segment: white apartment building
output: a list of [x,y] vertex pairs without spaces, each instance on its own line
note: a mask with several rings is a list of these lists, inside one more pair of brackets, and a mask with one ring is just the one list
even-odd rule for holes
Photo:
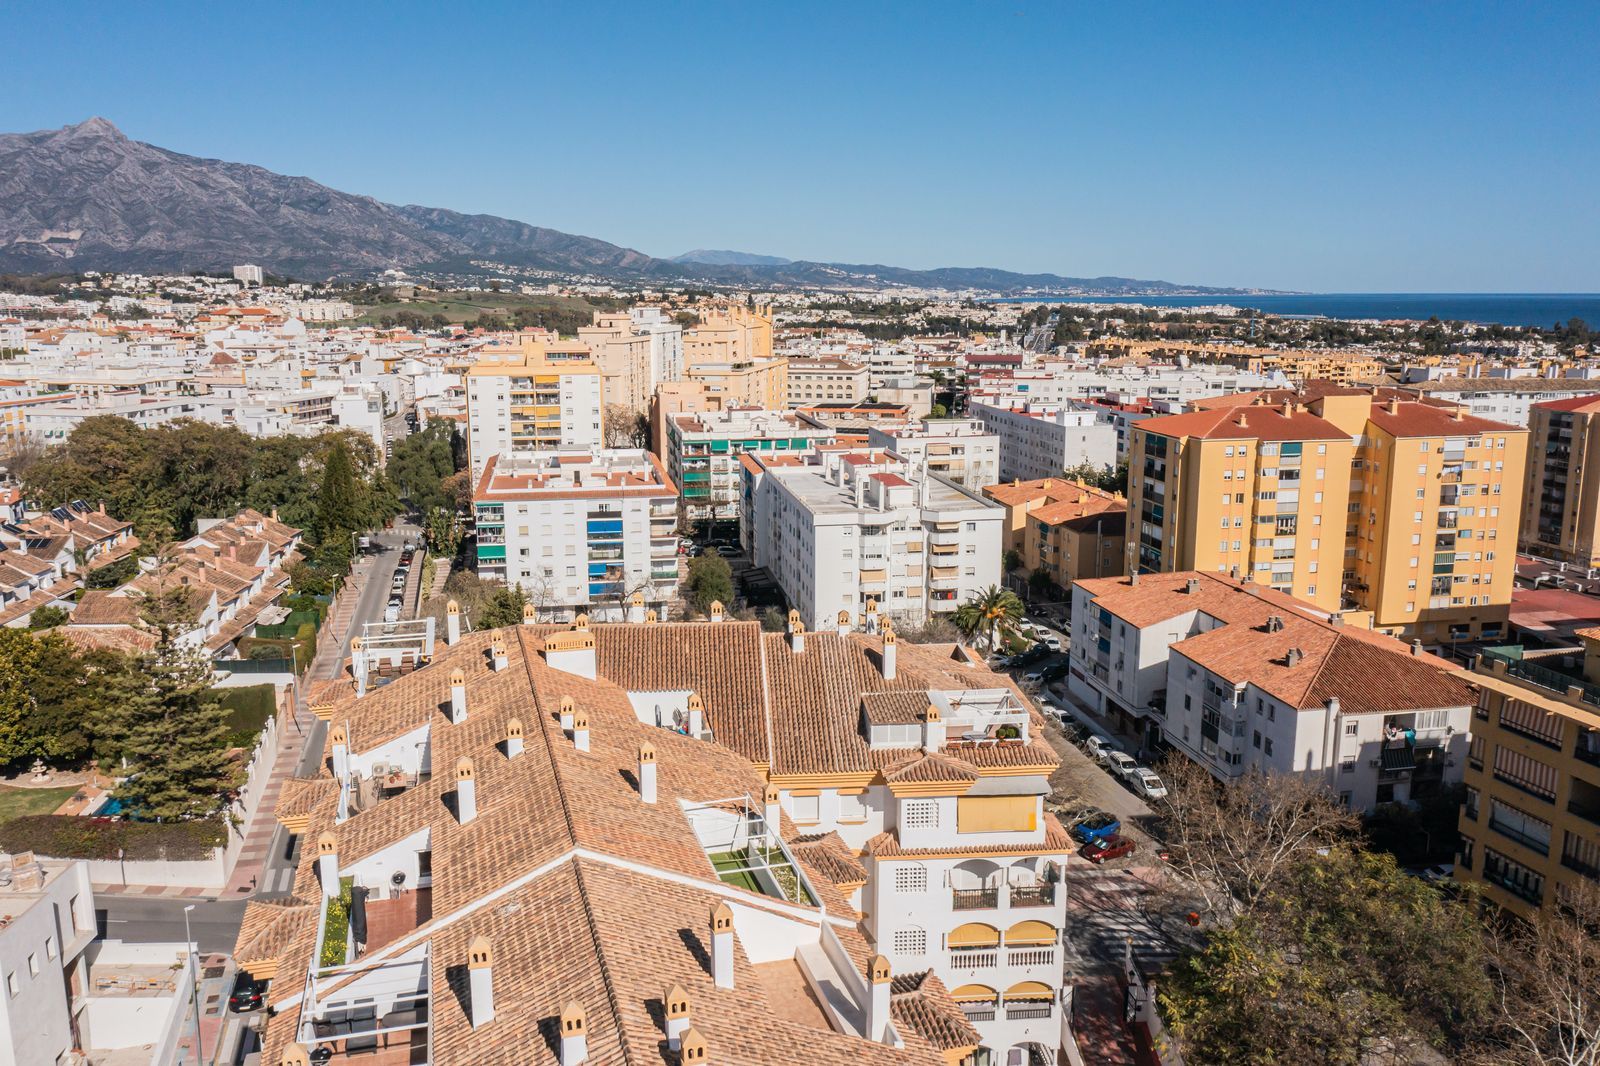
[[809,463],[790,458],[756,461],[749,483],[745,526],[756,565],[768,569],[806,625],[828,625],[844,611],[859,616],[875,611],[906,625],[921,625],[931,614],[948,613],[1000,579],[1004,509],[976,493],[885,452],[853,453],[821,452]]
[[1141,733],[1146,750],[1164,743],[1227,782],[1252,769],[1314,775],[1348,807],[1365,813],[1381,803],[1418,801],[1461,779],[1476,699],[1459,667],[1387,636],[1338,620],[1268,588],[1207,573],[1181,572],[1079,581],[1073,585],[1069,692],[1081,702]]
[[720,411],[672,415],[665,419],[666,464],[670,479],[680,487],[686,516],[694,520],[724,520],[740,518],[742,484],[741,457],[747,455],[803,454],[834,439],[836,430],[805,421],[792,412],[737,408]]
[[264,275],[263,268],[258,265],[249,264],[245,265],[235,265],[232,269],[232,277],[244,285],[252,285],[261,286],[264,281]]
[[584,613],[598,619],[643,621],[648,610],[663,619],[678,590],[678,494],[657,457],[641,450],[608,450],[591,454],[551,453],[490,456],[474,496],[478,573],[484,578],[522,587],[542,620],[567,620]]
[[356,431],[370,437],[381,462],[386,455],[384,425],[386,406],[383,392],[375,385],[364,383],[346,383],[331,398],[330,410],[333,420],[339,427]]
[[1465,406],[1470,415],[1525,427],[1530,424],[1530,409],[1534,404],[1591,395],[1597,391],[1597,382],[1576,376],[1555,378],[1478,377],[1474,378],[1444,377],[1407,386],[1427,399],[1446,401]]
[[1029,403],[1064,404],[1074,400],[1109,398],[1131,399],[1146,398],[1153,402],[1185,403],[1207,397],[1291,386],[1288,378],[1280,372],[1254,373],[1223,365],[1186,367],[1167,365],[1136,367],[1099,367],[1076,363],[1048,360],[1020,369],[980,371],[969,382],[970,402],[1009,408]]
[[1114,467],[1118,460],[1117,430],[1094,410],[1054,404],[1030,404],[1014,408],[971,403],[969,409],[987,431],[999,436],[999,476],[1001,480],[1036,480],[1060,475],[1063,471],[1087,462],[1098,467]]
[[11,861],[5,886],[0,886],[0,904],[9,919],[0,930],[0,975],[5,991],[0,997],[0,1060],[12,1063],[64,1064],[78,1041],[74,1026],[70,978],[76,971],[79,960],[96,935],[93,892],[86,863],[35,862],[30,854],[24,862]]
[[518,347],[494,347],[482,349],[466,376],[469,457],[474,475],[481,473],[490,457],[528,451],[593,451],[602,448],[602,380],[599,368],[586,356],[566,358],[549,352],[538,340],[524,337]]
[[817,358],[807,359],[791,357],[788,364],[788,406],[798,407],[827,402],[862,402],[868,397],[868,367],[864,364],[833,358]]
[[999,481],[1000,442],[998,436],[985,430],[978,419],[972,418],[926,419],[913,426],[887,430],[869,428],[867,443],[871,449],[888,450],[916,465],[974,491]]

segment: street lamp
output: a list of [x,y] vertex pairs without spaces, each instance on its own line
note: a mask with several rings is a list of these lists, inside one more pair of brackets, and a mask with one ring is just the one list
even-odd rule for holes
[[191,904],[183,907],[186,941],[186,954],[189,966],[193,971],[191,989],[192,1004],[194,1012],[197,1059],[197,1063],[204,1063],[204,1054],[200,1007],[198,996],[199,974],[194,958],[194,944],[190,931],[189,913],[195,909],[195,905]]

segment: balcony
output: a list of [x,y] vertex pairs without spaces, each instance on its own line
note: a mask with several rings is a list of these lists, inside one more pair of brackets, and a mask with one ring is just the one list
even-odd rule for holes
[[1054,905],[1056,898],[1056,884],[1052,882],[1042,882],[1031,885],[1011,885],[1009,892],[1010,906],[1018,908],[1027,907],[1046,907]]
[[1054,1012],[1054,1005],[1053,1000],[1022,1000],[1005,1003],[1006,1021],[1050,1018]]
[[1000,948],[995,947],[986,947],[982,948],[955,948],[950,951],[951,969],[961,971],[971,971],[995,968],[999,963]]
[[991,909],[999,907],[999,887],[972,889],[952,889],[952,910],[960,910]]
[[1006,948],[1006,964],[1015,967],[1043,966],[1056,967],[1058,954],[1054,944],[1045,946],[1011,947]]
[[1501,648],[1485,648],[1479,654],[1480,662],[1492,668],[1493,664],[1504,663],[1506,675],[1529,683],[1565,697],[1571,689],[1577,689],[1582,702],[1600,707],[1600,686],[1587,683],[1578,678],[1545,667],[1524,657],[1520,645]]
[[1568,812],[1588,822],[1593,826],[1600,827],[1600,806],[1592,802],[1582,801],[1578,799],[1571,799],[1567,805]]
[[994,1021],[997,1015],[997,1005],[994,1000],[962,1003],[961,1008],[967,1020],[974,1023]]

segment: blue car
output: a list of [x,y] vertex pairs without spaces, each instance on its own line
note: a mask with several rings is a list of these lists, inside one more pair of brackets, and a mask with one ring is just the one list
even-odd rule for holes
[[1105,840],[1117,834],[1120,829],[1120,821],[1115,815],[1102,811],[1096,811],[1080,819],[1071,826],[1070,835],[1082,843]]

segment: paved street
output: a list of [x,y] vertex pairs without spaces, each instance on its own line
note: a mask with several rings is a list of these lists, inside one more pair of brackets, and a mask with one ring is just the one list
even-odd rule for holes
[[196,908],[189,916],[190,929],[202,953],[231,952],[245,906],[244,900],[192,900],[100,893],[96,897],[104,937],[139,943],[166,942],[182,943],[184,939],[184,907],[191,904]]

